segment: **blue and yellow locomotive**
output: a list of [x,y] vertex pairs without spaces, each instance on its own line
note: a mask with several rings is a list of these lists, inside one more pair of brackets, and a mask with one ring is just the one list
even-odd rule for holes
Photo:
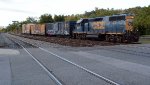
[[91,18],[85,19],[81,19],[77,21],[76,29],[73,32],[73,37],[76,38],[85,38],[89,35],[95,35],[101,39],[108,41],[119,42],[137,42],[139,38],[137,30],[136,31],[133,27],[133,22],[134,16],[126,14],[121,14],[119,15],[107,16],[103,17]]

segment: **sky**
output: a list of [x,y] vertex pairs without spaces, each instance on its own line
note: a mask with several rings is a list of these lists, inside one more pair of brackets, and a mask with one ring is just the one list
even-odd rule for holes
[[86,11],[91,11],[95,9],[95,7],[107,9],[108,8],[120,9],[124,9],[138,6],[142,6],[141,7],[150,5],[150,0],[0,0],[0,26],[7,26],[7,25],[12,23],[12,21],[22,21],[26,19],[28,17],[41,17],[39,16],[46,13],[50,14],[55,15],[65,15],[78,14],[82,14]]

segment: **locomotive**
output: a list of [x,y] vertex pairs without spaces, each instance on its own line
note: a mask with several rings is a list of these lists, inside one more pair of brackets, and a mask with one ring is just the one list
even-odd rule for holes
[[125,14],[120,14],[122,15],[117,15],[101,17],[86,19],[81,19],[77,21],[76,29],[74,31],[73,37],[76,38],[86,38],[87,35],[96,35],[101,39],[108,41],[119,42],[138,42],[139,38],[138,33],[138,31],[133,28],[133,22],[134,16]]
[[68,36],[72,38],[76,38],[83,39],[88,37],[89,36],[93,36],[93,35],[98,37],[99,39],[104,40],[111,42],[138,42],[139,39],[138,30],[134,29],[133,26],[133,21],[134,17],[133,15],[125,14],[120,14],[118,15],[108,16],[92,18],[83,18],[77,21],[58,22],[53,23],[39,24],[26,24],[22,25],[22,33],[27,34],[44,35],[51,36],[55,35]]

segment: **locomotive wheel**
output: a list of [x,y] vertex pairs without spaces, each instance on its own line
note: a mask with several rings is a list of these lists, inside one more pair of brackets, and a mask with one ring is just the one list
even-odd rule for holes
[[108,42],[111,42],[111,36],[108,36]]
[[82,34],[79,34],[79,39],[82,39]]
[[83,40],[84,38],[84,34],[81,34],[82,38]]
[[120,36],[121,40],[121,43],[123,43],[123,38],[124,37]]
[[106,41],[110,41],[109,36],[110,35],[106,35]]
[[82,34],[79,34],[79,39],[82,39]]
[[122,37],[122,43],[125,43],[127,41],[124,35]]
[[80,34],[80,38],[82,41],[83,37],[83,34]]
[[115,43],[116,43],[117,39],[117,36],[113,35],[115,36],[112,36],[112,42]]
[[134,38],[134,42],[138,42],[140,40],[137,38],[138,37]]
[[84,34],[84,39],[86,39],[86,34]]
[[127,42],[127,43],[131,43],[132,42],[131,37],[128,37]]
[[76,37],[78,40],[79,38],[79,34],[77,32]]
[[116,42],[122,43],[122,37],[121,36],[117,36],[116,40],[118,41]]
[[105,40],[105,36],[100,34],[98,36],[99,40]]

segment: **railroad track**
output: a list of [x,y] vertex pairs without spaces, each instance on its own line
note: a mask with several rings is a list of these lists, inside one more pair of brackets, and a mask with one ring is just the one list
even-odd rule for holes
[[16,42],[16,41],[11,39],[8,37],[11,41],[17,44],[22,48],[23,48],[26,53],[31,57],[32,57],[33,60],[37,62],[37,64],[41,66],[41,67],[48,75],[51,79],[53,79],[54,82],[58,85],[64,85],[58,80],[60,79],[57,79],[49,69],[45,66],[44,65],[44,64],[39,61],[41,60],[39,60],[34,56],[31,54],[29,50],[28,50],[22,45],[18,42]]
[[23,40],[19,40],[13,37],[13,41],[11,37],[11,40],[16,43],[24,49],[26,53],[27,52],[40,66],[41,66],[49,76],[52,80],[53,79],[54,82],[58,85],[63,85],[63,84],[60,80],[55,77],[55,75],[53,75],[53,73],[39,60],[34,56],[32,55],[30,51],[19,42],[25,43],[32,46],[37,48],[47,53],[49,53],[49,54],[54,56],[60,59],[61,60],[65,61],[63,62],[67,62],[67,63],[72,65],[78,68],[91,75],[92,76],[93,76],[106,82],[107,83],[111,84],[112,85],[120,85],[120,84],[103,76],[92,71],[88,69],[73,62],[69,60],[54,53],[48,50],[38,46],[32,44],[24,41]]

